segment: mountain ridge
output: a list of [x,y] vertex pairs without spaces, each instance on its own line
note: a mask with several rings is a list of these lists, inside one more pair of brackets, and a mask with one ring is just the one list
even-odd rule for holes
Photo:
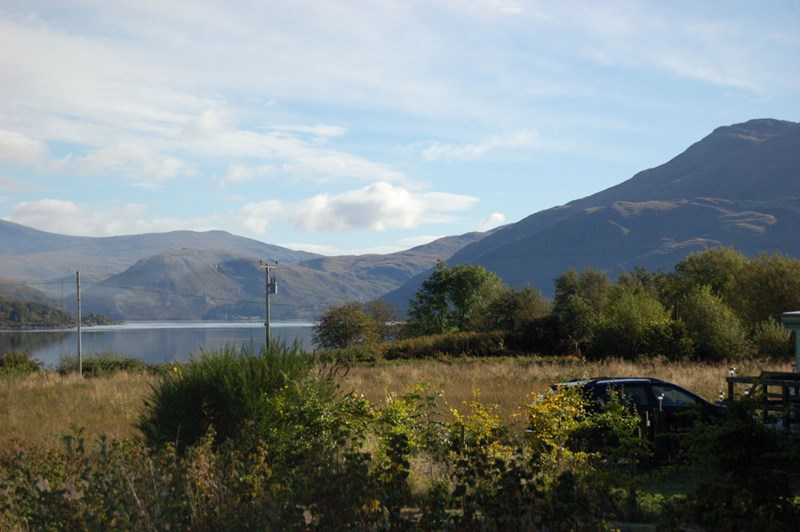
[[[800,221],[800,124],[775,119],[755,119],[744,123],[720,127],[662,165],[639,172],[629,179],[602,191],[531,215],[459,250],[450,259],[451,264],[479,264],[497,273],[505,282],[517,286],[531,284],[547,295],[552,295],[554,279],[569,268],[595,267],[613,276],[623,269],[637,266],[668,270],[690,252],[718,246],[733,246],[745,253],[778,252],[800,257],[800,240],[793,236]],[[385,298],[403,308],[428,272],[424,272]]]

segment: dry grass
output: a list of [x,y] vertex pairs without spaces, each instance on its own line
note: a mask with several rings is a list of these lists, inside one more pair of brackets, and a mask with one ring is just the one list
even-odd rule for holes
[[[586,362],[576,360],[496,359],[469,359],[453,361],[420,361],[351,369],[342,382],[342,391],[363,394],[375,404],[382,405],[388,393],[402,393],[416,384],[426,383],[443,394],[441,405],[448,412],[452,407],[464,411],[464,404],[477,398],[486,405],[496,405],[498,414],[509,425],[515,422],[514,416],[533,394],[544,391],[553,383],[578,378],[601,376],[651,376],[677,383],[715,402],[726,384],[728,366],[687,363],[674,364],[659,362],[634,363],[621,361]],[[13,442],[44,447],[60,447],[63,435],[73,432],[75,428],[82,428],[89,442],[102,434],[112,437],[125,438],[139,434],[134,426],[150,388],[157,378],[150,375],[119,373],[112,376],[88,379],[47,373],[20,379],[0,378],[0,445],[7,445]],[[740,365],[738,373],[742,375],[757,375],[762,367]],[[789,365],[772,364],[763,369],[790,371]]]
[[126,438],[136,434],[135,424],[141,411],[145,395],[149,393],[154,377],[143,374],[118,373],[112,377],[92,378],[81,378],[76,375],[62,376],[52,372],[48,372],[21,378],[10,378],[0,379],[0,445],[7,445],[13,442],[42,447],[59,447],[63,436],[71,433],[77,428],[82,428],[87,441],[91,441],[103,433],[109,437]]
[[[376,367],[361,367],[352,369],[344,380],[344,390],[363,394],[374,403],[382,404],[388,393],[400,393],[418,383],[426,383],[443,393],[442,406],[463,410],[463,405],[479,396],[480,401],[487,405],[496,405],[498,414],[508,423],[533,394],[545,391],[554,383],[575,379],[605,376],[643,376],[660,378],[681,385],[713,402],[718,400],[720,392],[726,389],[727,365],[712,365],[692,363],[668,363],[657,361],[638,363],[615,360],[588,362],[569,359],[544,361],[532,359],[471,359],[457,362],[427,361]],[[763,368],[753,365],[739,365],[739,375],[757,375]],[[764,369],[792,371],[788,363],[767,365]]]

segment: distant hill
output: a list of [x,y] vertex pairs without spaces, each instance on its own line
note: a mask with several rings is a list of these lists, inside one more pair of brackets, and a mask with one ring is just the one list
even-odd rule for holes
[[53,306],[59,306],[56,299],[48,296],[41,291],[29,286],[22,284],[18,281],[5,277],[0,277],[0,297],[12,300],[17,300],[38,303]]
[[[625,182],[593,195],[534,214],[461,249],[449,259],[450,264],[468,263],[481,265],[495,272],[507,283],[518,286],[530,284],[549,296],[553,291],[553,279],[568,269],[598,268],[614,276],[620,271],[638,266],[669,271],[690,252],[718,246],[732,246],[748,256],[761,252],[778,252],[800,257],[800,239],[796,230],[800,225],[800,124],[770,119],[760,119],[717,129],[673,159],[658,167],[640,172]],[[428,273],[424,272],[384,298],[404,307]]]
[[75,271],[79,271],[87,281],[98,281],[121,272],[140,260],[161,253],[183,249],[225,250],[266,260],[290,263],[317,257],[318,255],[301,251],[296,251],[219,231],[200,232],[184,231],[98,238],[66,236],[40,231],[0,219],[0,272],[3,276],[25,283],[53,283],[39,285],[42,290],[53,298],[60,289],[60,281],[64,280],[74,286]]
[[[181,249],[162,253],[141,260],[123,272],[88,286],[82,294],[83,307],[116,319],[141,320],[264,318],[265,271],[258,266],[258,258],[226,250]],[[332,257],[317,257],[296,263],[279,263],[272,273],[278,280],[278,292],[271,300],[271,314],[276,319],[316,319],[326,307],[350,300],[368,301],[396,288],[412,276],[431,267],[439,259],[446,259],[458,249],[483,237],[482,232],[440,239],[432,243],[394,254]]]

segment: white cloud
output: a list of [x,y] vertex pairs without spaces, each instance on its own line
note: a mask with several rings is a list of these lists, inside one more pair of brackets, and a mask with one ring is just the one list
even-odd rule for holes
[[[768,89],[769,85],[797,87],[798,77],[776,66],[789,57],[790,50],[773,47],[765,36],[766,29],[756,22],[760,14],[753,13],[748,17],[741,8],[730,9],[728,16],[714,9],[713,14],[706,11],[705,6],[698,4],[698,9],[686,13],[685,6],[664,3],[656,5],[644,2],[582,4],[580,10],[568,5],[551,5],[563,31],[574,32],[582,37],[575,49],[580,54],[605,67],[610,66],[641,70],[657,69],[675,76],[697,80],[708,84],[739,89],[759,94]],[[769,30],[777,33],[781,32],[772,20]]]
[[484,232],[493,229],[502,225],[506,223],[506,216],[502,213],[493,213],[488,217],[480,220],[477,227],[477,231]]
[[[322,182],[344,179],[354,179],[366,181],[400,181],[406,178],[405,174],[385,164],[374,162],[348,152],[321,146],[328,140],[346,134],[348,129],[332,125],[298,126],[284,125],[272,127],[263,132],[232,127],[193,125],[192,130],[208,130],[214,133],[186,135],[182,140],[182,147],[194,153],[207,156],[254,160],[266,163],[250,170],[242,163],[231,164],[232,172],[217,182],[221,184],[239,183],[278,171],[298,179],[305,179]],[[204,116],[189,122],[200,124],[210,121],[216,124],[215,119],[208,119]]]
[[284,214],[285,210],[283,203],[277,200],[268,200],[264,201],[245,204],[237,213],[234,218],[241,226],[254,233],[259,235],[263,235],[267,233],[272,220]]
[[190,176],[195,174],[195,170],[190,164],[176,158],[159,154],[150,149],[143,146],[131,143],[122,143],[96,150],[74,161],[74,167],[78,172],[86,174],[95,174],[109,172],[118,172],[125,175],[143,186],[151,186],[159,182],[181,176]]
[[345,135],[348,131],[348,129],[340,126],[322,124],[318,124],[314,126],[299,126],[295,125],[273,126],[271,130],[298,133],[303,133],[312,135],[316,137],[339,137]]
[[462,195],[432,192],[415,194],[403,188],[384,182],[378,182],[358,190],[349,191],[338,195],[321,194],[300,203],[289,217],[291,221],[297,229],[305,231],[335,231],[362,230],[381,231],[391,228],[412,228],[424,222],[435,221],[440,212],[464,210],[477,202],[477,198]]
[[215,214],[205,217],[174,218],[153,216],[145,205],[132,203],[124,204],[81,204],[70,201],[51,199],[38,200],[40,201],[19,203],[13,207],[8,219],[16,223],[54,233],[77,236],[93,236],[98,237],[183,230],[206,231],[220,228],[225,221]]
[[146,209],[143,205],[130,204],[102,210],[99,206],[82,204],[77,204],[73,202],[53,199],[45,199],[34,202],[23,202],[16,205],[11,211],[9,219],[17,223],[46,231],[62,234],[82,236],[111,236],[125,233],[130,227],[131,219],[143,215]]
[[213,137],[229,129],[234,123],[232,115],[228,112],[220,109],[210,109],[205,111],[198,117],[194,117],[187,121],[183,128],[183,133],[190,137]]
[[12,131],[0,130],[0,163],[33,164],[43,163],[48,157],[48,149],[45,143],[38,140],[31,139],[22,134]]
[[430,161],[440,160],[449,161],[468,161],[478,159],[493,151],[525,149],[543,149],[546,145],[535,130],[523,129],[504,135],[493,136],[479,143],[469,144],[463,144],[445,143],[437,141],[428,141],[422,151],[423,160]]
[[254,168],[243,164],[231,164],[225,176],[221,178],[212,181],[213,185],[223,186],[234,185],[246,183],[254,180],[261,176],[270,175],[275,174],[276,168],[271,165],[266,165]]

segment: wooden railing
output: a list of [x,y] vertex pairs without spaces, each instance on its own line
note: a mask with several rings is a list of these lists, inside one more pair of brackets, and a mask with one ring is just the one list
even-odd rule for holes
[[[727,376],[728,390],[728,400],[746,398],[750,399],[766,424],[780,419],[783,429],[789,430],[793,424],[800,424],[800,373],[764,371],[758,376]],[[741,392],[737,393],[736,385],[750,385],[747,389]]]

